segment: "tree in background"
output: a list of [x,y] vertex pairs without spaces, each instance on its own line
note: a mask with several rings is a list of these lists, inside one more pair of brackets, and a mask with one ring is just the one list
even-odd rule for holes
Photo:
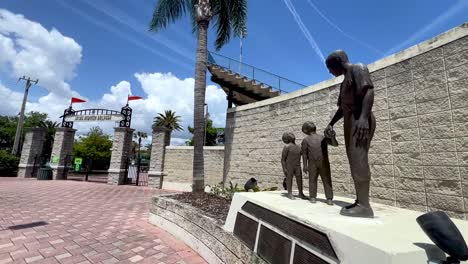
[[[0,175],[5,176],[14,176],[18,165],[19,158],[10,154],[10,151],[13,146],[18,120],[18,116],[0,116]],[[53,131],[49,129],[54,122],[47,119],[47,114],[38,112],[30,112],[25,115],[24,128],[43,127],[49,128],[46,137],[46,141],[44,144],[43,155],[50,158],[55,127]],[[22,139],[24,140],[24,129]]]
[[[0,116],[0,148],[3,149],[10,150],[12,149],[16,131],[16,127],[18,122],[18,116]],[[36,112],[32,111],[25,115],[24,124],[24,128],[43,127],[44,123],[50,122],[53,123],[52,121],[48,120],[48,115],[45,113]],[[22,138],[24,139],[24,129]]]
[[178,131],[182,131],[183,129],[181,125],[180,116],[177,116],[175,112],[171,110],[166,110],[164,114],[160,113],[154,118],[153,124],[152,126],[153,130],[157,127],[164,127],[169,129],[171,131],[166,139],[165,144],[166,146],[170,145],[171,135],[174,130]]
[[156,5],[150,25],[150,30],[157,31],[166,28],[169,24],[174,22],[187,12],[192,24],[194,31],[198,33],[195,71],[194,104],[194,134],[193,138],[194,144],[193,179],[193,192],[204,192],[204,159],[203,152],[204,132],[206,127],[204,113],[206,86],[207,54],[207,35],[209,23],[213,18],[216,35],[215,47],[218,50],[229,41],[232,33],[238,37],[242,36],[246,30],[247,4],[247,0],[159,0]]
[[[212,120],[208,118],[207,121],[206,139],[205,146],[215,146],[217,145],[216,138],[217,140],[218,129],[214,127],[213,126],[213,122]],[[193,146],[193,136],[192,139],[188,140],[186,143],[186,145]],[[188,131],[193,134],[195,129],[190,126],[188,126]]]
[[137,141],[138,151],[138,157],[142,157],[140,156],[141,152],[141,143],[142,139],[144,139],[148,137],[147,133],[139,131],[133,134],[133,138]]
[[12,146],[13,146],[15,134],[16,132],[17,118],[9,116],[0,116],[0,148],[3,149],[7,150],[11,150]]
[[94,160],[110,160],[111,156],[112,141],[110,140],[110,136],[104,133],[101,128],[97,127],[92,127],[88,133],[84,136],[80,136],[76,141],[74,145],[73,153],[75,157],[88,158]]

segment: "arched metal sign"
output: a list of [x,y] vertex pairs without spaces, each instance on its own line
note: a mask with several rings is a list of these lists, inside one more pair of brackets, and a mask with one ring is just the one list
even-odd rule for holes
[[86,109],[74,111],[71,107],[65,109],[63,116],[61,116],[62,120],[62,127],[67,127],[72,128],[74,122],[95,122],[110,121],[119,122],[119,127],[130,127],[131,124],[132,108],[130,108],[128,104],[122,108],[120,112],[115,110],[103,109]]

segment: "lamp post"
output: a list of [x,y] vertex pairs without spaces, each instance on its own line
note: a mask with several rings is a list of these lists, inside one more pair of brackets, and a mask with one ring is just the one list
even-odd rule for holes
[[203,144],[205,147],[207,139],[207,134],[208,118],[209,117],[208,110],[208,104],[205,103],[204,105],[205,107],[205,124],[204,131],[205,129],[204,134],[204,144]]
[[239,66],[239,74],[241,74],[242,76],[241,71],[242,64],[243,50],[243,39],[246,37],[247,33],[245,28],[244,28],[241,33],[240,40],[240,52],[239,63],[240,61]]

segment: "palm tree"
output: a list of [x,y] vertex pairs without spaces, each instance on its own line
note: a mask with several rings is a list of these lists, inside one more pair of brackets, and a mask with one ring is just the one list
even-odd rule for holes
[[150,30],[157,31],[166,28],[168,24],[172,23],[183,15],[187,13],[192,22],[194,30],[198,32],[195,72],[194,103],[194,151],[193,174],[193,192],[204,192],[204,163],[203,148],[205,124],[204,111],[206,84],[207,50],[207,32],[210,21],[214,19],[214,25],[216,32],[215,48],[218,50],[229,41],[232,32],[235,36],[240,37],[246,30],[247,0],[159,0],[156,5],[150,25]]
[[164,114],[160,113],[155,117],[153,123],[153,127],[152,125],[153,130],[157,127],[164,127],[169,129],[170,131],[169,135],[166,137],[165,146],[171,145],[170,144],[172,130],[181,131],[183,130],[183,128],[180,124],[180,116],[177,116],[175,112],[171,110],[166,110]]
[[141,143],[142,139],[144,139],[148,137],[147,133],[139,131],[138,132],[133,134],[133,138],[137,140],[138,142],[138,158],[140,153],[141,147]]

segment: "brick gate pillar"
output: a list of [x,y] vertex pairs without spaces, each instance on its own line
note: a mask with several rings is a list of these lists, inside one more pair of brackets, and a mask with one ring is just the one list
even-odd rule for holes
[[152,141],[152,145],[150,161],[150,167],[148,173],[148,186],[155,188],[162,188],[163,181],[163,177],[167,175],[164,171],[165,145],[165,141],[170,135],[170,130],[163,127],[159,127],[153,130]]
[[45,142],[47,130],[44,128],[29,128],[25,130],[25,134],[24,141],[21,153],[21,156],[18,168],[17,177],[22,178],[29,178],[33,177],[33,173],[39,169],[41,161],[41,157],[43,150],[43,146]]
[[107,183],[114,185],[120,185],[125,184],[126,175],[129,156],[131,150],[132,144],[132,138],[134,129],[126,127],[114,127],[114,133],[112,151],[110,165],[108,172],[108,176]]
[[66,180],[67,176],[65,171],[67,166],[70,167],[72,162],[71,157],[73,149],[74,139],[76,129],[65,127],[56,128],[56,132],[54,138],[54,142],[52,150],[51,161],[50,163],[53,170],[53,180]]

